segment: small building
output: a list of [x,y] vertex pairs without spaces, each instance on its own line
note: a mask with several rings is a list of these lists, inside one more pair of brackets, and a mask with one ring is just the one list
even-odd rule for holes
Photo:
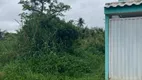
[[106,3],[105,6],[104,11],[105,9],[105,80],[142,80],[142,1],[140,0],[119,0],[118,2]]

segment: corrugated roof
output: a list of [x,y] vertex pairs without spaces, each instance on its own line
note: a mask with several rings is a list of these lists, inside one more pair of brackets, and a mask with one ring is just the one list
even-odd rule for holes
[[128,6],[137,5],[141,5],[142,3],[142,1],[133,1],[129,2],[117,2],[107,3],[105,4],[105,8],[115,7],[119,7],[117,6],[121,7]]

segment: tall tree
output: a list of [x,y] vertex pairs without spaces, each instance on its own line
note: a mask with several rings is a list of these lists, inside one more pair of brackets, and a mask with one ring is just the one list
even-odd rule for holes
[[[56,0],[20,0],[19,4],[22,4],[24,12],[21,14],[22,22],[25,24],[22,27],[21,31],[19,31],[21,34],[19,38],[20,39],[19,42],[21,45],[19,46],[27,45],[25,46],[31,47],[31,45],[35,47],[33,48],[32,46],[31,51],[36,50],[40,50],[44,47],[48,48],[47,44],[51,46],[49,47],[53,46],[51,44],[53,43],[53,39],[57,30],[59,27],[63,27],[59,24],[64,23],[65,25],[65,22],[60,20],[60,18],[58,17],[64,16],[63,13],[64,12],[70,9],[70,6],[63,3]],[[29,47],[28,49],[30,49]],[[22,41],[23,40],[25,41]]]
[[63,4],[65,3],[59,2],[56,0],[20,0],[20,2],[18,3],[22,4],[23,8],[23,10],[27,10],[33,12],[43,14],[47,14],[59,16],[63,16],[62,12],[66,11],[70,9],[70,6],[68,5]]

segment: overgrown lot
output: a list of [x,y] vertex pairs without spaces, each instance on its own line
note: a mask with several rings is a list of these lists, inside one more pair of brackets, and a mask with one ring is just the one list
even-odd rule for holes
[[104,80],[104,30],[99,28],[92,28],[90,29],[86,27],[84,27],[84,21],[81,17],[76,24],[74,20],[66,21],[65,20],[60,18],[63,14],[63,12],[69,10],[70,6],[63,3],[58,2],[55,0],[31,0],[29,1],[20,1],[20,4],[24,5],[23,6],[23,10],[30,11],[21,13],[21,24],[23,24],[19,30],[15,33],[5,33],[5,37],[2,39],[0,39],[0,80]]

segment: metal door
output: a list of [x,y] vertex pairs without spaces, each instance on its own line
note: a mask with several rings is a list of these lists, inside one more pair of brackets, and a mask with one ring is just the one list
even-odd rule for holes
[[124,18],[110,19],[109,22],[109,76],[110,80],[142,80],[142,17],[135,17],[131,18]]

